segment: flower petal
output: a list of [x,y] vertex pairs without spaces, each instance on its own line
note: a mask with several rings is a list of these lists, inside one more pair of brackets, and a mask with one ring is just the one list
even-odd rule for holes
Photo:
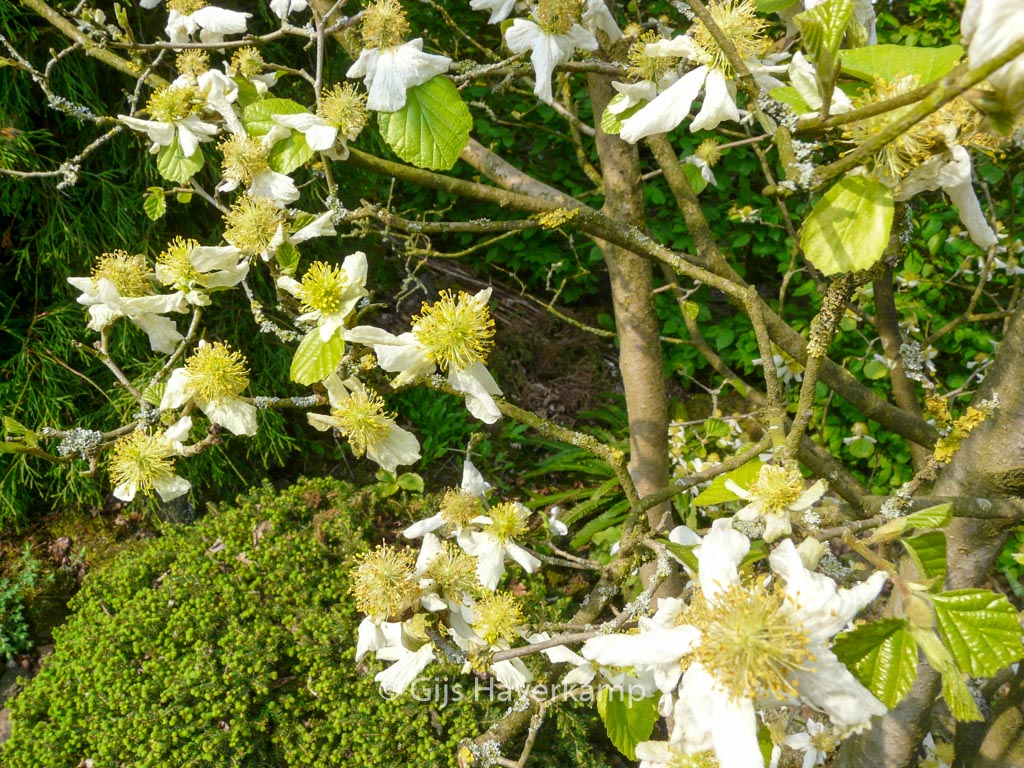
[[693,103],[700,91],[708,74],[708,66],[700,66],[688,72],[649,103],[623,122],[620,137],[631,144],[647,136],[671,131],[683,121],[689,113]]

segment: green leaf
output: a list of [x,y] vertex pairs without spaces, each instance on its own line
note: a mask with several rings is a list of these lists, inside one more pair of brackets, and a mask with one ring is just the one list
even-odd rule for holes
[[424,491],[424,482],[422,477],[415,473],[404,473],[397,478],[397,485],[403,490],[412,492],[421,493]]
[[947,649],[933,630],[911,627],[910,631],[931,666],[940,673],[942,682],[942,694],[952,715],[959,721],[979,721],[983,718],[964,680],[963,675]]
[[175,195],[176,202],[186,205],[190,203],[192,199],[193,195],[191,192],[177,192]]
[[939,48],[921,48],[887,44],[870,46],[843,51],[843,73],[873,84],[877,77],[886,82],[891,82],[902,76],[917,75],[922,85],[942,77],[950,71],[964,55],[960,45],[951,45]]
[[271,98],[249,104],[244,110],[241,119],[248,135],[257,137],[265,135],[277,124],[271,116],[275,114],[310,114],[308,110],[300,104],[289,99]]
[[18,441],[31,448],[35,448],[39,447],[38,436],[36,432],[26,427],[19,422],[12,418],[4,416],[2,420],[3,426],[8,436],[16,438]]
[[283,174],[288,174],[304,164],[314,155],[314,151],[309,147],[305,137],[301,132],[293,131],[288,138],[275,143],[269,153],[267,160],[269,167],[273,170]]
[[204,166],[204,157],[201,150],[197,148],[194,154],[190,157],[185,157],[184,153],[180,146],[177,133],[176,133],[172,143],[161,148],[157,156],[157,170],[163,178],[176,183],[185,183],[196,173]]
[[885,364],[875,360],[870,360],[863,366],[863,373],[868,379],[875,380],[879,380],[887,377],[889,373],[889,368]]
[[789,86],[784,86],[770,90],[770,95],[778,101],[788,106],[798,115],[816,112],[813,108],[808,105],[804,98],[795,87]]
[[144,198],[143,207],[145,213],[151,220],[155,221],[161,218],[166,212],[166,201],[162,187],[147,187],[147,193]]
[[628,96],[623,93],[617,93],[608,103],[601,117],[601,130],[605,133],[611,135],[617,135],[621,132],[622,122],[630,117],[642,108],[645,104],[639,103],[627,108],[623,112],[616,114],[609,111],[609,107],[628,100]]
[[1012,663],[1024,657],[1021,629],[1016,611],[1006,597],[988,590],[966,589],[931,596],[940,635],[960,668],[975,677],[988,677]]
[[795,4],[796,0],[756,0],[755,4],[758,11],[764,13],[776,13],[785,10]]
[[241,76],[236,76],[231,79],[236,83],[238,89],[235,103],[243,110],[251,104],[259,100],[259,94],[256,88],[249,79]]
[[946,526],[952,519],[951,510],[951,503],[944,503],[939,505],[920,510],[909,515],[904,518],[908,528],[927,529],[941,528]]
[[946,576],[946,537],[942,531],[929,531],[920,535],[900,540],[910,556],[922,579],[935,580],[940,583]]
[[880,182],[861,176],[847,176],[830,188],[814,207],[804,224],[801,234],[801,246],[807,259],[826,276],[846,272],[855,272],[870,268],[881,258],[888,243],[893,216],[894,204],[891,190]]
[[683,545],[662,539],[662,543],[664,543],[669,552],[682,562],[695,573],[699,571],[699,564],[696,556],[693,551],[696,545]]
[[293,244],[286,242],[280,245],[275,252],[275,258],[285,275],[290,276],[294,276],[300,257],[300,252]]
[[704,506],[715,505],[740,499],[737,495],[725,487],[725,482],[730,479],[745,490],[749,489],[756,479],[762,465],[759,460],[755,459],[730,472],[715,477],[711,484],[695,498],[692,503],[696,506]]
[[703,177],[700,169],[694,165],[689,163],[682,163],[681,165],[684,176],[686,177],[694,193],[699,195],[708,185],[707,181]]
[[832,650],[858,680],[884,704],[891,709],[903,698],[910,689],[916,676],[918,654],[916,644],[904,621],[899,619],[885,619],[860,626],[837,636]]
[[305,336],[297,349],[291,365],[290,378],[299,384],[308,385],[322,381],[337,368],[344,354],[345,344],[340,334],[336,334],[326,343],[321,338],[318,329],[314,329]]
[[648,739],[658,718],[657,705],[657,697],[650,697],[639,700],[621,692],[612,692],[606,687],[602,687],[597,694],[597,708],[606,728],[610,741],[630,760],[636,760],[635,749],[637,744]]
[[793,21],[801,32],[803,46],[816,66],[819,84],[831,84],[835,79],[837,71],[837,56],[841,42],[853,18],[854,0],[830,0],[793,17]]
[[846,447],[851,456],[861,459],[866,459],[875,453],[875,444],[868,440],[858,439],[850,442]]
[[385,141],[400,158],[418,167],[433,170],[447,170],[453,167],[461,152],[468,142],[472,118],[457,89],[447,78],[439,75],[423,84],[409,89],[405,107],[394,113],[377,113],[378,126]]

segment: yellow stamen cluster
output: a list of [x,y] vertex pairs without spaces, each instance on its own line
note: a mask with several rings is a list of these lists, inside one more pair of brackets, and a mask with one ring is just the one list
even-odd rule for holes
[[699,597],[701,605],[691,609],[689,619],[702,631],[703,639],[694,656],[734,698],[757,698],[765,696],[781,701],[798,694],[796,672],[813,670],[814,656],[808,649],[809,638],[803,626],[792,618],[792,607],[784,593],[766,579],[762,578],[751,584],[733,584],[718,594],[712,605]]
[[536,17],[541,28],[546,32],[556,35],[566,34],[581,18],[583,10],[583,0],[540,0],[536,10]]
[[157,258],[157,263],[160,268],[159,275],[160,282],[177,290],[187,291],[195,282],[199,281],[203,274],[195,268],[191,258],[192,251],[199,246],[198,240],[190,239],[184,239],[178,235],[168,246],[166,250],[160,253]]
[[347,283],[346,275],[340,268],[321,261],[316,261],[309,267],[301,281],[301,298],[303,311],[317,311],[325,315],[337,312],[340,308]]
[[448,489],[443,496],[439,505],[441,516],[448,528],[452,530],[457,530],[469,525],[474,518],[485,513],[481,499],[473,495],[457,489]]
[[221,341],[200,345],[186,362],[185,368],[189,375],[190,385],[195,399],[203,401],[213,401],[221,398],[238,396],[249,384],[249,374],[244,356]]
[[524,623],[524,616],[516,597],[508,592],[495,592],[484,597],[475,605],[474,612],[473,629],[484,641],[491,645],[499,640],[510,641],[516,637],[516,628]]
[[172,85],[157,89],[150,97],[147,103],[146,109],[152,119],[159,122],[167,123],[186,118],[198,112],[203,106],[205,102],[202,91],[195,86],[189,85]]
[[403,43],[410,28],[406,15],[398,0],[380,0],[364,11],[361,29],[361,33],[365,48],[379,48],[384,49],[398,46]]
[[[724,34],[733,44],[741,59],[745,61],[763,56],[771,49],[772,41],[762,34],[768,23],[757,16],[755,2],[751,0],[724,0],[724,2],[710,2],[707,7],[711,17]],[[729,75],[733,75],[733,68],[708,28],[699,20],[694,23],[689,33],[697,47],[706,57],[710,66]]]
[[204,49],[188,49],[178,54],[175,60],[175,64],[179,74],[187,76],[194,79],[209,70],[209,54]]
[[627,59],[630,66],[630,74],[637,80],[656,82],[664,75],[674,70],[682,57],[673,56],[648,56],[645,50],[649,44],[661,41],[663,38],[655,32],[650,30],[644,32],[631,46],[627,55]]
[[713,168],[721,159],[723,153],[717,141],[712,138],[704,140],[698,147],[694,154]]
[[258,49],[250,46],[246,46],[236,50],[232,56],[230,63],[232,68],[239,74],[245,77],[251,77],[263,73],[265,63]]
[[493,522],[487,528],[493,535],[501,541],[508,541],[522,535],[527,530],[530,513],[529,509],[516,502],[504,502],[493,507],[487,513]]
[[93,269],[91,277],[95,281],[104,278],[113,283],[120,295],[124,297],[140,297],[152,294],[151,274],[142,255],[133,255],[121,250],[116,251],[102,254]]
[[380,545],[371,552],[358,555],[358,563],[352,573],[353,581],[349,591],[354,597],[359,611],[372,616],[395,617],[411,602],[418,590],[418,580],[415,573],[413,553],[407,549],[399,550],[388,545]]
[[354,454],[358,457],[363,456],[368,448],[372,448],[386,438],[390,431],[393,415],[386,412],[384,400],[377,394],[363,390],[355,390],[330,413],[337,422],[336,428],[347,438]]
[[189,15],[207,6],[206,0],[167,0],[166,6],[168,11],[176,11],[183,15]]
[[493,345],[494,323],[487,306],[472,295],[460,291],[457,299],[451,292],[443,291],[439,300],[432,305],[423,304],[420,315],[413,318],[412,332],[419,343],[425,348],[430,359],[443,370],[451,369],[461,371],[479,362],[485,362]]
[[768,464],[761,467],[757,478],[749,490],[750,494],[761,502],[763,510],[767,513],[778,513],[788,510],[793,503],[801,496],[805,489],[805,482],[798,468],[792,462],[781,466]]
[[449,542],[444,542],[441,550],[431,559],[426,568],[425,575],[434,580],[440,593],[451,596],[458,596],[462,594],[475,594],[480,588],[480,583],[476,573],[476,563],[475,559],[456,546]]
[[115,487],[133,482],[138,491],[147,491],[153,488],[155,483],[172,478],[174,474],[173,449],[169,441],[165,439],[161,430],[152,435],[143,430],[138,430],[118,440],[113,447],[110,462],[110,476]]
[[340,135],[350,141],[355,139],[366,125],[368,118],[366,107],[366,95],[358,91],[354,84],[347,82],[343,84],[335,84],[331,90],[324,89],[318,109],[318,115],[323,119],[338,129]]
[[222,169],[225,178],[239,184],[250,184],[255,176],[267,170],[269,166],[267,160],[269,152],[262,142],[250,136],[233,134],[228,138],[219,143],[218,147],[222,153]]
[[230,212],[224,217],[226,224],[224,235],[226,241],[246,253],[251,254],[265,251],[273,239],[280,225],[284,224],[284,216],[272,200],[260,197],[256,198],[244,194],[233,204]]

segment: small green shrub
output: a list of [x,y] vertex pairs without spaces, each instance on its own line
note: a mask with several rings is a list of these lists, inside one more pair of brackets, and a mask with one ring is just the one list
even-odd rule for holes
[[38,563],[32,555],[29,545],[26,544],[20,561],[11,574],[0,579],[0,659],[7,660],[31,647],[31,637],[25,614],[25,602],[27,593],[36,585],[38,574]]
[[[90,758],[96,766],[158,767],[412,766],[426,768],[453,765],[459,740],[475,736],[509,706],[466,700],[445,706],[418,702],[408,695],[394,701],[382,698],[374,681],[375,664],[354,662],[356,628],[360,619],[347,595],[349,564],[373,534],[358,523],[377,519],[372,493],[335,480],[306,480],[278,494],[268,487],[253,492],[234,507],[213,512],[197,524],[131,547],[103,570],[91,574],[73,602],[71,619],[55,632],[56,652],[13,704],[13,735],[0,752],[0,763],[8,768],[74,768]],[[607,764],[586,749],[593,713],[570,711],[545,730],[557,745],[538,746],[540,765],[565,763],[596,768]],[[443,682],[422,681],[423,690]]]

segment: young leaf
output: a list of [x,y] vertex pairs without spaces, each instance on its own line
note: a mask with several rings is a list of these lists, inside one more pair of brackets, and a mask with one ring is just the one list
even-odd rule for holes
[[601,130],[605,133],[611,135],[618,135],[621,130],[622,122],[630,117],[643,107],[644,103],[638,103],[617,114],[610,112],[609,107],[627,100],[628,96],[623,93],[619,93],[611,99],[602,114],[601,121]]
[[901,542],[908,552],[922,579],[929,580],[933,579],[940,583],[946,576],[946,537],[941,531],[929,531],[917,536],[901,539]]
[[791,86],[782,86],[771,90],[770,94],[772,98],[788,106],[798,115],[809,113],[816,111],[808,105],[806,101],[796,88]]
[[725,486],[725,481],[731,479],[741,488],[749,489],[757,477],[763,463],[756,459],[730,472],[715,477],[711,484],[695,498],[692,503],[696,506],[706,506],[720,504],[726,502],[735,501],[740,498]]
[[942,695],[952,715],[959,721],[981,721],[983,718],[972,695],[963,678],[963,674],[956,664],[949,651],[933,630],[911,627],[910,631],[931,666],[942,676]]
[[814,207],[805,222],[801,234],[801,246],[807,259],[826,276],[839,273],[865,270],[874,265],[882,256],[888,242],[893,216],[894,204],[891,190],[880,182],[861,176],[847,176],[830,188]]
[[184,153],[179,144],[178,136],[176,134],[171,144],[161,147],[157,157],[157,169],[161,176],[169,181],[177,183],[185,183],[204,166],[204,156],[198,148],[191,157],[185,157]]
[[917,511],[905,517],[908,528],[928,529],[943,528],[952,520],[950,503],[945,503]]
[[336,369],[344,354],[345,344],[339,333],[326,342],[321,339],[318,329],[314,329],[305,336],[297,349],[291,365],[290,376],[292,380],[304,385],[309,385],[323,380]]
[[598,711],[604,723],[610,740],[629,760],[636,760],[635,749],[637,744],[648,739],[653,731],[654,725],[658,718],[657,705],[657,697],[650,697],[638,700],[621,692],[612,692],[606,686],[598,691],[597,702]]
[[917,646],[902,619],[886,619],[859,626],[855,630],[837,635],[832,650],[862,684],[889,708],[894,707],[910,689],[916,676],[917,666]]
[[843,52],[843,73],[873,84],[877,78],[889,83],[904,75],[918,75],[918,83],[922,85],[944,76],[953,68],[963,55],[963,49],[958,45],[951,45],[939,48],[920,48],[888,44],[861,47]]
[[793,21],[800,31],[804,47],[812,61],[816,64],[817,72],[820,82],[829,84],[834,81],[837,68],[836,64],[839,47],[853,17],[854,0],[828,0],[793,17]]
[[707,186],[707,182],[703,177],[701,169],[689,163],[681,164],[682,170],[695,194],[699,195]]
[[973,676],[988,677],[1012,663],[1024,657],[1022,634],[1016,611],[1005,596],[981,589],[968,589],[942,593],[931,597],[940,634],[959,667]]
[[144,198],[143,207],[146,214],[151,220],[155,221],[161,218],[166,212],[166,201],[162,187],[147,187],[147,193]]
[[271,115],[276,114],[301,114],[309,112],[305,107],[289,99],[272,98],[252,103],[244,109],[241,119],[248,134],[255,137],[266,135],[276,124]]
[[267,162],[269,167],[278,173],[289,174],[302,165],[314,155],[314,151],[309,147],[304,135],[299,132],[293,132],[288,138],[275,143],[268,154]]
[[395,113],[377,113],[378,126],[385,141],[400,158],[418,167],[433,170],[447,170],[453,167],[468,140],[473,120],[455,85],[445,77],[438,75],[425,83],[408,89],[406,106]]

